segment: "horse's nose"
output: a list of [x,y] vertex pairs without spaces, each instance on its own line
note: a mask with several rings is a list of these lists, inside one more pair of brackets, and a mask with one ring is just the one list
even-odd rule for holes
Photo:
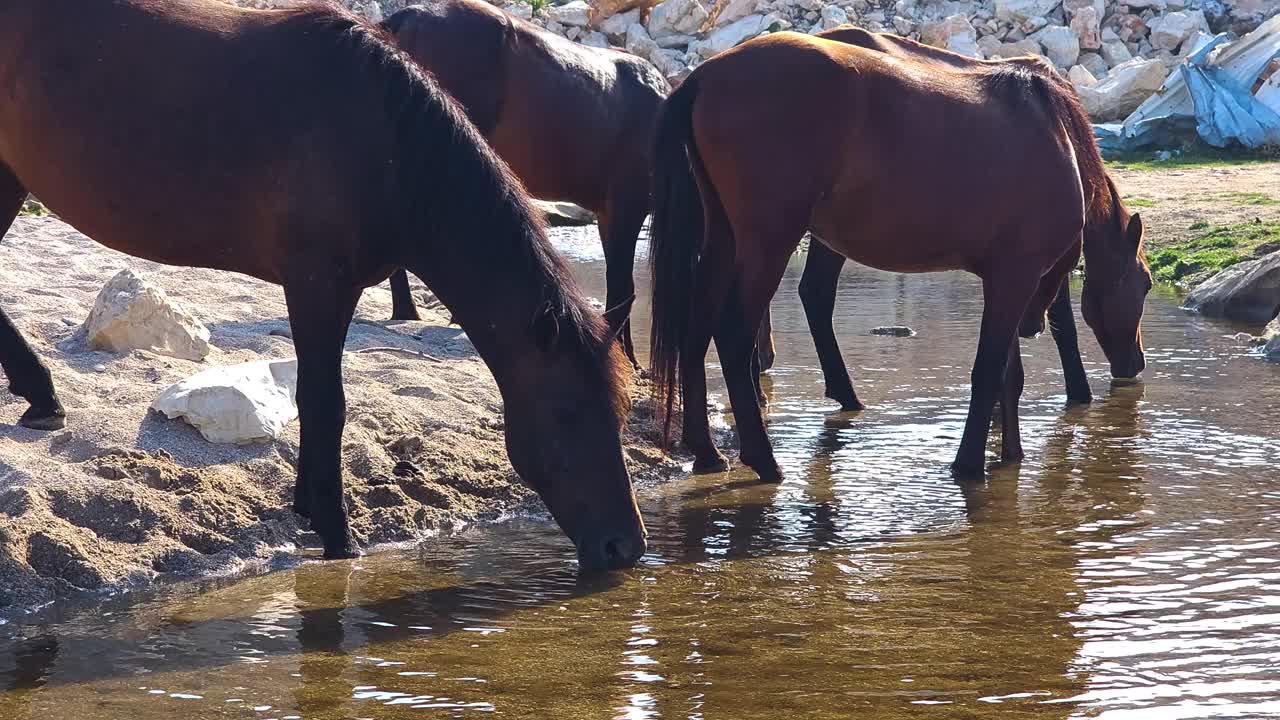
[[646,551],[647,545],[643,535],[637,534],[616,533],[606,535],[592,542],[584,543],[579,550],[579,562],[581,570],[588,571],[616,570],[634,566]]

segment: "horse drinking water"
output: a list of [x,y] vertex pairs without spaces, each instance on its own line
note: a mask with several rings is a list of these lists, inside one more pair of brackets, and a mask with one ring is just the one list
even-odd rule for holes
[[[839,402],[843,410],[861,410],[863,406],[854,389],[832,328],[832,319],[839,275],[847,259],[816,239],[810,243],[799,291],[826,383],[826,396]],[[951,68],[974,69],[1012,63],[1031,71],[1038,71],[1039,64],[1022,59],[986,61],[980,60],[885,33],[872,33],[851,24],[816,33],[818,37],[875,50],[908,61],[934,62]],[[1068,284],[1063,282],[1048,312],[1048,322],[1062,362],[1068,403],[1089,403],[1093,398],[1080,354]],[[759,338],[761,371],[772,364],[772,342],[767,308]],[[1056,72],[1047,72],[1044,79],[1062,84],[1065,92],[1073,92]],[[1080,142],[1093,143],[1091,135]],[[1028,318],[1035,323],[1039,318]]]
[[1135,377],[1144,367],[1139,327],[1144,298],[1152,283],[1142,254],[1141,221],[1125,212],[1092,141],[1087,118],[1072,95],[1027,62],[954,69],[797,33],[777,33],[747,42],[699,66],[665,104],[655,141],[652,366],[659,396],[671,408],[679,382],[685,406],[683,436],[701,470],[726,464],[711,439],[705,409],[705,351],[715,337],[741,442],[741,460],[767,481],[782,479],[758,409],[751,365],[760,321],[793,251],[808,227],[835,252],[867,265],[894,272],[969,271],[983,280],[984,307],[968,416],[953,468],[958,477],[981,475],[995,401],[1002,400],[1003,460],[1018,460],[1022,454],[1016,409],[1024,380],[1017,340],[1025,316],[1042,318],[1082,248],[1088,268],[1083,309],[1118,377]]
[[[652,65],[628,53],[579,45],[510,15],[481,0],[434,0],[396,12],[382,24],[400,46],[464,107],[469,117],[534,197],[572,202],[595,213],[606,258],[607,308],[621,304],[634,295],[633,270],[635,247],[644,220],[649,211],[650,151],[653,125],[669,86]],[[393,318],[416,319],[417,315],[404,272],[392,275]],[[626,354],[635,363],[629,326],[620,332]]]
[[[589,569],[631,565],[645,549],[644,531],[624,464],[619,433],[628,406],[627,365],[614,341],[622,316],[609,327],[578,292],[521,187],[453,102],[379,32],[345,13],[323,6],[281,11],[244,10],[210,0],[13,0],[0,4],[0,207],[6,231],[29,190],[85,235],[122,252],[160,262],[236,271],[284,286],[298,362],[297,400],[302,430],[294,509],[311,519],[329,559],[359,554],[346,517],[340,470],[340,443],[345,417],[341,364],[345,335],[362,291],[404,266],[424,279],[454,314],[495,376],[504,400],[507,448],[515,469],[537,490]],[[9,320],[0,313],[0,357],[12,391],[31,403],[19,422],[31,428],[57,429],[65,418],[48,371]]]

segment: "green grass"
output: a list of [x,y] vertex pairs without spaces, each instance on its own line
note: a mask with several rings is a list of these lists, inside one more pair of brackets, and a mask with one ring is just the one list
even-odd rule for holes
[[1252,150],[1239,148],[1221,149],[1203,145],[1196,145],[1179,151],[1173,151],[1167,159],[1161,159],[1158,154],[1150,151],[1116,154],[1107,158],[1107,165],[1112,168],[1126,170],[1152,170],[1227,167],[1251,165],[1280,162],[1280,147],[1266,147]]
[[549,0],[525,0],[530,5],[532,9],[535,14],[545,7],[548,3]]
[[1280,222],[1249,222],[1226,226],[1210,226],[1206,223],[1199,222],[1190,227],[1206,231],[1191,240],[1162,249],[1150,255],[1148,260],[1155,279],[1166,282],[1181,282],[1203,277],[1245,260],[1262,255],[1280,248]]
[[1155,207],[1159,204],[1156,200],[1141,196],[1132,196],[1123,198],[1124,204],[1129,207],[1146,208]]
[[1188,229],[1193,231],[1206,229],[1210,227],[1210,223],[1204,220],[1200,220],[1195,222],[1190,225]]
[[1257,192],[1230,192],[1219,194],[1219,198],[1233,202],[1240,205],[1253,206],[1266,206],[1280,204],[1280,201],[1266,194]]
[[48,215],[50,211],[38,201],[33,199],[27,199],[23,204],[19,212],[20,215],[42,217]]

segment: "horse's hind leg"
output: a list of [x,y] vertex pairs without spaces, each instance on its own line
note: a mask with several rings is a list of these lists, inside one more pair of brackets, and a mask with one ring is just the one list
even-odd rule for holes
[[1064,280],[1055,299],[1049,308],[1048,319],[1050,330],[1056,343],[1063,367],[1068,403],[1089,404],[1092,400],[1091,390],[1083,364],[1078,343],[1077,329],[1070,298],[1069,283]]
[[841,410],[858,411],[864,408],[854,390],[834,332],[833,319],[839,276],[846,259],[815,238],[810,243],[809,253],[799,288],[799,292],[823,373],[826,389],[825,396],[841,403]]
[[776,361],[776,349],[772,334],[771,312],[767,307],[757,337],[757,349],[756,353],[759,370],[762,373],[771,369]]
[[401,320],[414,321],[421,320],[411,293],[407,272],[403,269],[399,269],[390,277],[390,283],[393,296],[393,305],[392,320]]
[[[341,364],[345,338],[360,292],[359,288],[341,282],[317,283],[308,279],[285,283],[285,293],[298,363],[296,398],[299,412],[300,438],[297,482],[295,488],[295,509],[308,510],[299,514],[310,517],[313,528],[322,539],[326,559],[353,557],[359,554],[349,528],[341,475],[341,438],[346,416]],[[338,274],[337,268],[322,268],[317,272],[299,272],[298,277],[332,278]]]
[[682,440],[695,457],[693,467],[695,473],[719,472],[728,469],[728,462],[715,446],[710,429],[707,404],[706,369],[706,354],[720,317],[728,290],[733,259],[726,225],[713,219],[709,226],[707,249],[695,268],[694,293],[688,330],[680,358],[683,406]]
[[[647,183],[634,187],[611,193],[606,211],[598,215],[600,233],[606,259],[606,307],[611,309],[628,301],[635,294],[633,273],[636,245],[645,218],[648,212],[649,192]],[[619,335],[619,339],[628,358],[636,369],[640,367],[636,359],[631,332],[631,323],[628,317]]]
[[1021,395],[1024,389],[1025,380],[1019,340],[1015,338],[1010,347],[1001,402],[1001,460],[1005,462],[1020,461],[1023,457],[1020,434],[1018,407]]
[[[9,381],[9,390],[14,394],[27,400],[30,406],[19,419],[19,425],[38,430],[55,430],[65,426],[66,418],[65,410],[58,399],[48,370],[4,311],[0,308],[0,363]],[[19,212],[28,193],[18,180],[7,168],[0,166],[0,238],[6,233]]]

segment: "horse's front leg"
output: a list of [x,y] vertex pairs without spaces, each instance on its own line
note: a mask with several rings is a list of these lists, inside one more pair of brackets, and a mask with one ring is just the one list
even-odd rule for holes
[[411,292],[406,270],[400,268],[390,278],[390,285],[393,297],[393,305],[392,320],[417,321],[421,319]]
[[345,339],[361,289],[341,280],[332,281],[322,273],[299,273],[308,279],[284,285],[298,365],[296,398],[299,412],[300,438],[297,482],[295,486],[295,508],[311,520],[312,527],[322,539],[326,559],[357,557],[360,553],[349,528],[341,474],[341,440],[345,419],[345,402],[341,365]]
[[[1015,344],[1020,323],[1037,287],[1039,274],[1011,268],[1002,271],[992,271],[983,279],[984,308],[977,354],[972,372],[971,402],[960,446],[951,471],[959,478],[981,477],[985,469],[985,453],[995,402],[1005,389],[1006,373]],[[1016,404],[1005,417],[1016,422]],[[1012,431],[1005,426],[1006,437]],[[1017,439],[1017,428],[1012,436]]]

